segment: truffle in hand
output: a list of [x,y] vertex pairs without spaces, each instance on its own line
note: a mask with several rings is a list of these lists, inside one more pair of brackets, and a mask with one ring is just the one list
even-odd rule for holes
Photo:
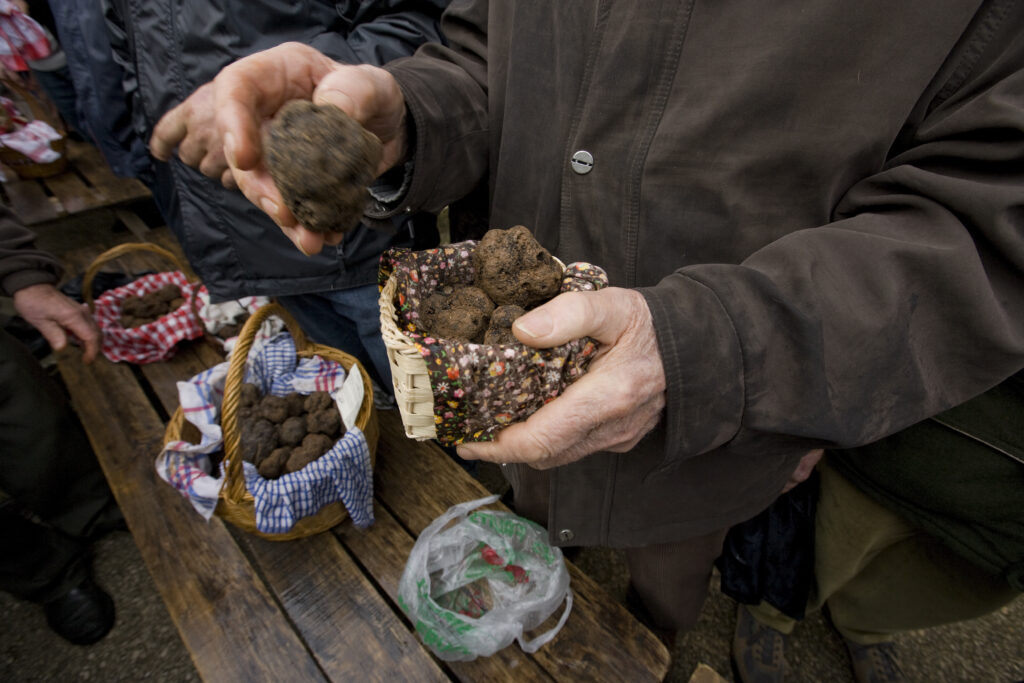
[[265,147],[267,167],[287,206],[303,226],[314,232],[345,232],[353,229],[359,224],[369,199],[368,186],[376,176],[376,170],[382,155],[381,141],[339,108],[332,105],[316,105],[306,100],[294,100],[283,106],[270,125]]

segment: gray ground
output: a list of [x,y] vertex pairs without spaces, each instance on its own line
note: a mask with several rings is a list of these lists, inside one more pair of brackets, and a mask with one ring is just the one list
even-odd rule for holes
[[[0,595],[0,681],[18,682],[39,681],[198,681],[198,676],[128,532],[116,532],[99,541],[94,548],[95,577],[114,597],[118,609],[116,626],[102,642],[90,647],[72,646],[49,631],[39,607]],[[983,619],[904,635],[898,639],[904,669],[911,681],[1013,683],[1024,680],[1024,600],[1020,600]],[[717,578],[712,579],[710,596],[698,626],[678,642],[668,681],[687,681],[698,663],[705,663],[730,680],[729,647],[735,616],[735,604],[717,591]],[[843,644],[819,615],[804,620],[786,648],[793,681],[852,681]],[[618,597],[624,595],[627,578],[621,554],[607,550],[584,550],[577,563]],[[112,219],[101,212],[87,221],[57,225],[42,231],[40,245],[53,248],[73,246],[76,240],[95,238],[96,228],[109,230]],[[481,477],[491,489],[502,485],[493,471],[485,470]]]

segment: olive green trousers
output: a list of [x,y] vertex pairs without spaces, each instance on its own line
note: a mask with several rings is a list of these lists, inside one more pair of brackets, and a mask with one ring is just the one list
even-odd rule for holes
[[[809,599],[808,614],[827,606],[831,620],[842,636],[861,645],[889,641],[894,634],[976,618],[991,613],[1020,596],[1003,578],[986,572],[950,550],[935,537],[914,526],[864,494],[824,461],[819,466],[821,483],[815,528],[815,582]],[[759,621],[784,633],[790,633],[797,622],[766,603],[747,607]]]

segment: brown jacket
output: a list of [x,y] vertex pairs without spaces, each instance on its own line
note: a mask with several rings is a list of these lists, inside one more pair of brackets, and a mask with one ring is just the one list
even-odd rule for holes
[[35,234],[21,223],[8,208],[0,206],[0,294],[10,296],[20,289],[37,284],[55,284],[64,270],[54,256],[35,248]]
[[[775,9],[760,4],[620,1],[530,2],[454,2],[445,22],[451,47],[427,46],[416,56],[387,66],[402,86],[416,130],[412,183],[401,206],[437,210],[489,178],[491,227],[525,224],[563,261],[586,260],[607,268],[613,285],[639,288],[651,308],[669,386],[662,424],[629,455],[597,454],[553,473],[549,529],[574,544],[637,545],[670,541],[729,525],[755,514],[777,494],[801,454],[817,446],[851,446],[874,441],[982,393],[1024,367],[1024,45],[1024,3],[1003,1],[813,3]],[[569,161],[580,150],[594,158],[588,174],[577,173]]]

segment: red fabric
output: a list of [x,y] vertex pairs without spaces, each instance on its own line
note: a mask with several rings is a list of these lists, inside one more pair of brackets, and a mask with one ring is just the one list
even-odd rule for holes
[[0,62],[9,69],[15,71],[29,71],[27,60],[39,60],[51,55],[50,43],[43,29],[37,22],[18,10],[11,8],[10,13],[0,13]]
[[[191,302],[202,286],[190,283],[180,270],[146,275],[124,286],[108,291],[94,301],[94,317],[103,334],[102,352],[108,360],[114,362],[125,361],[140,364],[155,362],[168,359],[173,355],[177,344],[183,340],[201,337],[204,333],[203,326],[193,312]],[[179,286],[185,302],[181,307],[150,323],[131,329],[125,329],[120,322],[122,302],[129,297],[136,297],[159,289],[169,283]]]

